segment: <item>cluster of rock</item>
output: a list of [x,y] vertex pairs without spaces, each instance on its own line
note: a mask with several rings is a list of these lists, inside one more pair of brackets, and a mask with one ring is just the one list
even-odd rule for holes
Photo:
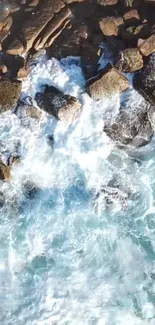
[[[120,113],[112,124],[105,125],[104,130],[114,141],[124,145],[131,144],[138,147],[149,142],[153,134],[154,120],[155,86],[154,70],[155,66],[155,24],[154,20],[155,0],[29,0],[0,0],[0,113],[5,111],[16,105],[20,96],[22,79],[26,77],[29,71],[29,65],[34,55],[42,49],[46,49],[47,58],[54,57],[58,59],[71,55],[80,56],[81,64],[86,81],[86,88],[90,96],[95,100],[100,100],[106,97],[110,98],[113,94],[122,92],[129,88],[129,82],[124,73],[135,73],[133,85],[145,99],[143,107],[137,107],[132,113],[128,103],[120,109]],[[81,109],[81,103],[74,97],[64,94],[56,88],[45,85],[44,90],[36,95],[35,99],[39,107],[55,117],[63,121],[71,122],[79,117]],[[113,54],[114,58],[113,64],[109,63],[104,69],[99,70],[98,60],[105,50],[99,45],[103,42]],[[3,162],[0,166],[0,179],[3,179],[5,169]]]

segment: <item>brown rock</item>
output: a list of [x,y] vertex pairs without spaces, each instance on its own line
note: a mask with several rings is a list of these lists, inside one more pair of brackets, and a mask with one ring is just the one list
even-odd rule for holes
[[108,64],[96,77],[89,80],[87,84],[88,88],[90,94],[93,99],[98,100],[102,99],[105,97],[109,97],[125,90],[129,87],[129,83],[127,79],[112,65]]
[[136,48],[130,48],[126,49],[120,53],[118,61],[116,64],[117,68],[118,68],[124,72],[134,72],[140,70],[143,66],[143,58],[138,49]]
[[[71,16],[71,10],[68,8],[64,8],[58,15],[51,20],[45,28],[40,38],[33,44],[34,48],[38,50],[44,47],[46,43],[48,43],[50,40],[50,45],[52,44],[51,40],[52,38],[54,42],[55,36],[55,34],[58,35],[61,33],[64,27],[64,23],[67,19],[67,23],[69,22],[68,17]],[[58,29],[58,33],[57,31]]]
[[133,24],[135,22],[140,20],[140,17],[137,9],[132,9],[128,11],[124,14],[124,15],[123,17],[125,22],[127,23],[131,23]]
[[53,18],[54,14],[60,11],[60,9],[64,7],[64,3],[60,0],[54,1],[56,0],[45,0],[41,2],[40,3],[40,4],[37,11],[33,11],[35,12],[29,17],[29,19],[24,20],[23,26],[21,28],[22,34],[24,39],[23,41],[25,44],[25,48],[23,52],[23,46],[24,45],[20,46],[20,42],[18,40],[14,39],[13,40],[9,45],[7,53],[15,54],[16,50],[17,50],[19,55],[20,55],[24,52],[28,52],[32,47],[35,40],[43,30],[47,24]]
[[52,86],[48,86],[46,85],[43,93],[37,93],[35,99],[39,107],[44,110],[48,113],[54,116],[64,122],[70,123],[78,118],[81,112],[81,105],[78,100],[74,97],[73,96],[67,95]]
[[6,66],[4,65],[0,65],[0,70],[2,73],[3,74],[7,73],[8,70]]
[[97,0],[97,3],[101,5],[106,6],[116,5],[118,2],[118,0]]
[[119,32],[119,30],[120,26],[124,24],[122,17],[106,17],[108,18],[104,18],[99,21],[99,23],[101,30],[105,36],[118,36]]
[[30,70],[28,66],[23,66],[25,67],[20,68],[17,74],[17,78],[22,79],[23,79],[27,78],[28,74],[29,74]]
[[9,180],[10,178],[10,167],[5,165],[1,159],[0,160],[0,180],[4,181],[5,180]]
[[155,50],[155,34],[154,34],[152,35],[147,39],[143,40],[144,39],[139,39],[138,42],[137,46],[139,49],[139,51],[143,54],[141,55],[148,56],[154,52]]
[[9,31],[13,23],[13,19],[10,15],[9,17],[7,17],[3,25],[3,30]]
[[29,6],[36,7],[40,2],[40,0],[31,0],[31,3],[30,1]]
[[6,39],[9,34],[9,31],[7,30],[4,30],[0,31],[0,43],[1,43]]
[[7,48],[7,49],[6,53],[12,55],[20,55],[22,54],[24,50],[24,46],[23,45],[18,39],[14,39],[9,45]]
[[10,109],[16,104],[18,99],[19,99],[21,93],[21,89],[22,85],[20,81],[16,80],[12,80],[5,78],[1,78],[0,81],[0,113],[4,112]]

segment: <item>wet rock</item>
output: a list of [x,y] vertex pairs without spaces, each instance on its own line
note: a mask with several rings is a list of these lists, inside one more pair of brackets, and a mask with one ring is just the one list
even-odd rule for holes
[[118,0],[97,0],[97,3],[104,6],[112,6],[117,4],[118,2]]
[[96,75],[98,68],[98,62],[101,54],[98,47],[93,45],[88,42],[90,41],[85,41],[81,43],[80,51],[81,59],[81,63],[83,72],[86,79],[87,80],[95,75]]
[[25,109],[26,116],[36,120],[40,120],[42,116],[42,112],[40,110],[33,106],[25,105],[24,109]]
[[128,11],[123,15],[123,18],[126,24],[133,24],[137,22],[138,21],[140,21],[140,17],[137,9],[132,9]]
[[155,106],[153,106],[151,105],[148,111],[148,118],[151,124],[153,130],[155,131]]
[[29,4],[30,7],[36,7],[40,2],[40,0],[31,0]]
[[141,0],[121,0],[122,4],[126,7],[135,8],[141,5],[141,3],[142,5]]
[[141,52],[143,56],[148,56],[154,52],[155,52],[155,34],[151,35],[148,39],[142,40],[144,39],[139,39],[138,42],[137,47],[138,47],[140,52]]
[[27,77],[30,71],[30,68],[27,66],[22,66],[24,67],[20,68],[17,74],[17,78],[22,79],[28,78]]
[[108,17],[101,19],[99,22],[99,23],[101,30],[105,36],[118,36],[120,29],[121,26],[123,26],[124,22],[122,17]]
[[58,59],[60,59],[69,56],[80,56],[80,46],[81,38],[78,32],[78,29],[71,27],[71,29],[67,29],[65,28],[59,37],[53,42],[52,46],[47,52],[49,58],[54,57]]
[[140,70],[143,66],[143,58],[138,49],[136,48],[129,48],[127,49],[126,49],[120,53],[117,63],[116,62],[116,67],[124,72],[134,72]]
[[13,23],[13,19],[10,15],[9,18],[8,16],[4,22],[3,27],[2,29],[8,31],[9,31]]
[[133,84],[136,90],[148,101],[153,105],[155,104],[155,53],[153,53],[150,57],[148,61],[142,70],[142,71],[136,74],[133,79]]
[[74,2],[83,2],[85,0],[63,0],[65,4],[70,4]]
[[1,159],[0,160],[0,180],[4,181],[5,180],[9,180],[10,178],[10,167],[5,165]]
[[143,1],[147,4],[155,4],[155,0],[145,0]]
[[9,34],[9,30],[3,30],[1,31],[0,32],[0,43],[1,43],[6,39]]
[[25,66],[25,62],[23,58],[18,56],[9,55],[4,52],[1,52],[0,55],[0,65],[8,67],[7,68],[7,76],[10,78],[17,78],[17,74],[20,69]]
[[21,92],[21,88],[22,86],[20,81],[16,80],[11,80],[7,78],[1,77],[0,82],[0,113],[4,112],[12,108],[17,102],[20,96]]
[[64,122],[70,123],[78,118],[80,114],[81,110],[81,105],[78,100],[74,97],[69,95],[67,95],[60,91],[56,88],[55,87],[46,85],[44,89],[44,92],[36,94],[35,99],[39,107],[44,110],[48,113],[59,119]]
[[28,100],[28,97],[27,100],[19,100],[15,110],[14,112],[23,123],[23,119],[32,118],[30,119],[39,120],[42,118],[43,112],[37,108],[33,106],[32,101],[32,99]]
[[124,106],[122,107],[121,108],[119,113],[112,122],[106,123],[104,127],[104,130],[109,137],[115,142],[120,145],[131,145],[135,147],[139,147],[145,145],[150,142],[151,139],[153,135],[153,130],[150,122],[148,116],[149,104],[145,103],[140,103],[136,108],[131,106],[126,102]]
[[133,46],[137,46],[137,42],[139,38],[146,38],[150,36],[150,26],[149,28],[148,24],[141,24],[139,25],[133,25],[126,28],[121,31],[121,35],[123,39],[129,41],[135,45]]
[[6,66],[4,65],[0,65],[0,73],[1,75],[6,74],[8,70]]
[[5,202],[5,197],[3,193],[3,192],[0,191],[0,208],[2,208],[4,206]]
[[96,77],[89,80],[87,84],[88,90],[92,98],[96,100],[99,100],[105,97],[109,97],[125,90],[129,87],[129,83],[126,77],[123,76],[113,65],[109,64],[104,68],[101,71]]

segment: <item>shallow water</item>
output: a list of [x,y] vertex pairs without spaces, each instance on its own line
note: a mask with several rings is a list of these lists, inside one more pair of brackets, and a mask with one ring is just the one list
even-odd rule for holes
[[[84,92],[85,84],[78,58],[63,59],[60,63],[54,59],[48,61],[42,55],[23,86],[23,98],[30,96],[34,97],[40,86],[45,83],[51,84],[78,98],[82,104],[82,111],[80,119],[72,125],[65,125],[44,113],[39,122],[11,112],[0,115],[0,133],[1,153],[5,161],[10,153],[18,152],[21,156],[21,163],[13,167],[11,183],[1,185],[6,198],[6,205],[1,208],[0,235],[0,324],[7,325],[80,325],[140,325],[155,324],[155,195],[155,183],[154,138],[150,145],[140,149],[124,151],[117,148],[113,142],[102,131],[105,120],[113,118],[118,112],[121,101],[128,99],[134,107],[143,100],[132,88],[121,97],[116,95],[111,101],[105,100],[96,103]],[[103,193],[99,195],[101,189],[109,188],[109,182],[113,183],[115,179],[120,186],[119,196],[111,196],[109,202]],[[22,183],[32,181],[38,189],[30,197],[25,194]],[[54,136],[54,145],[49,145],[48,136]]]

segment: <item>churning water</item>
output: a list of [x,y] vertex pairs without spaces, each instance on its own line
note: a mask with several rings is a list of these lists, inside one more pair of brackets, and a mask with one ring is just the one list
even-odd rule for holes
[[[2,184],[2,189],[7,202],[0,210],[0,324],[5,325],[155,325],[155,174],[154,141],[149,145],[140,149],[126,151],[116,147],[103,131],[104,121],[113,118],[119,109],[121,101],[126,100],[134,107],[143,100],[132,88],[121,97],[116,95],[111,101],[105,100],[95,103],[85,92],[85,83],[78,59],[74,58],[65,59],[59,62],[54,59],[47,61],[43,55],[32,69],[30,74],[23,86],[23,97],[34,97],[41,84],[49,83],[56,86],[61,90],[77,97],[83,105],[80,119],[72,125],[62,124],[44,112],[38,121],[25,116],[24,111],[17,115],[12,112],[0,114],[0,149],[4,160],[10,155],[18,151],[21,157],[21,163],[13,166],[11,182]],[[35,188],[28,196],[24,190],[23,183],[35,184]],[[49,141],[53,135],[54,143]]]

